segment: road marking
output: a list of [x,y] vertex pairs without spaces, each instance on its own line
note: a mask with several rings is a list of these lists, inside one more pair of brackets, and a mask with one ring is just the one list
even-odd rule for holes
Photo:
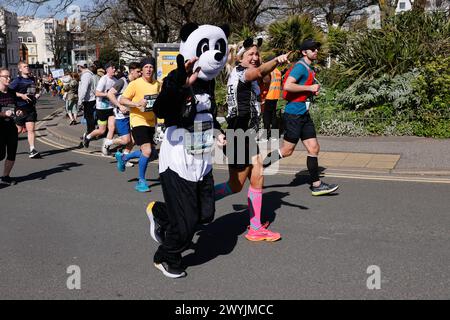
[[[450,179],[446,178],[424,177],[387,176],[381,175],[368,175],[353,173],[335,173],[332,172],[328,173],[321,173],[325,177],[333,178],[354,179],[363,180],[386,181],[408,182],[429,183],[450,184]],[[68,146],[43,137],[36,136],[36,139],[41,142],[50,146],[60,149],[69,149],[75,146]],[[106,157],[102,155],[100,151],[89,152],[78,150],[70,150],[70,152],[102,158],[111,160],[114,157]],[[279,169],[276,173],[286,175],[294,175],[299,172],[294,170]],[[58,110],[46,117],[41,121],[39,121],[36,127],[38,129],[44,125],[44,121],[58,112]],[[228,170],[228,166],[220,165],[215,165],[213,169]]]

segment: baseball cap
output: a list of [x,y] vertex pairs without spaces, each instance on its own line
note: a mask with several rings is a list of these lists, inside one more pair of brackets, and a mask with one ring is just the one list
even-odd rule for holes
[[300,48],[300,50],[317,49],[321,47],[321,43],[318,42],[313,40],[314,39],[306,39],[302,44]]
[[87,61],[83,60],[81,60],[77,62],[77,66],[80,66],[84,68],[87,68]]

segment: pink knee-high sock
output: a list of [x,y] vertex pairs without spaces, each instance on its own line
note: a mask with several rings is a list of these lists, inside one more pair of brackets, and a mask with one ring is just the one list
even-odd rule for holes
[[252,229],[256,230],[260,228],[261,226],[261,219],[262,197],[262,189],[258,189],[252,188],[250,185],[248,192],[248,205],[250,216],[250,225]]

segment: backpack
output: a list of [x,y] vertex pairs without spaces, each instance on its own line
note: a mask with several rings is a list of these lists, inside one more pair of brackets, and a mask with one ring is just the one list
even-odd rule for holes
[[295,93],[289,92],[285,90],[284,89],[285,83],[290,74],[294,67],[298,65],[299,64],[301,64],[305,66],[308,72],[308,78],[306,82],[305,81],[305,85],[309,85],[314,83],[314,79],[315,75],[313,71],[311,71],[303,61],[299,61],[291,66],[286,72],[282,78],[282,86],[283,90],[282,93],[283,99],[288,100],[286,101],[292,102],[290,101],[297,102],[306,101],[308,94],[302,93],[304,92]]
[[285,83],[291,72],[296,65],[300,63],[301,62],[297,62],[297,63],[291,65],[282,77],[282,86],[281,86],[283,90],[282,91],[282,95],[283,99],[287,99],[288,93],[286,90],[284,90]]

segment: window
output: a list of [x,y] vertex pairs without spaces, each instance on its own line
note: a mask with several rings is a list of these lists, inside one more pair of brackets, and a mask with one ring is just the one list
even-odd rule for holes
[[29,43],[33,42],[33,38],[31,37],[27,37],[27,42]]
[[33,56],[31,59],[31,64],[35,64],[35,59]]
[[50,58],[46,59],[48,60],[48,63],[50,63]]
[[23,37],[18,37],[19,43],[23,43]]
[[45,23],[45,29],[50,30],[54,29],[53,28],[53,23],[49,22],[51,23]]
[[400,2],[399,4],[399,8],[402,10],[404,10],[406,6],[406,3],[404,2]]

